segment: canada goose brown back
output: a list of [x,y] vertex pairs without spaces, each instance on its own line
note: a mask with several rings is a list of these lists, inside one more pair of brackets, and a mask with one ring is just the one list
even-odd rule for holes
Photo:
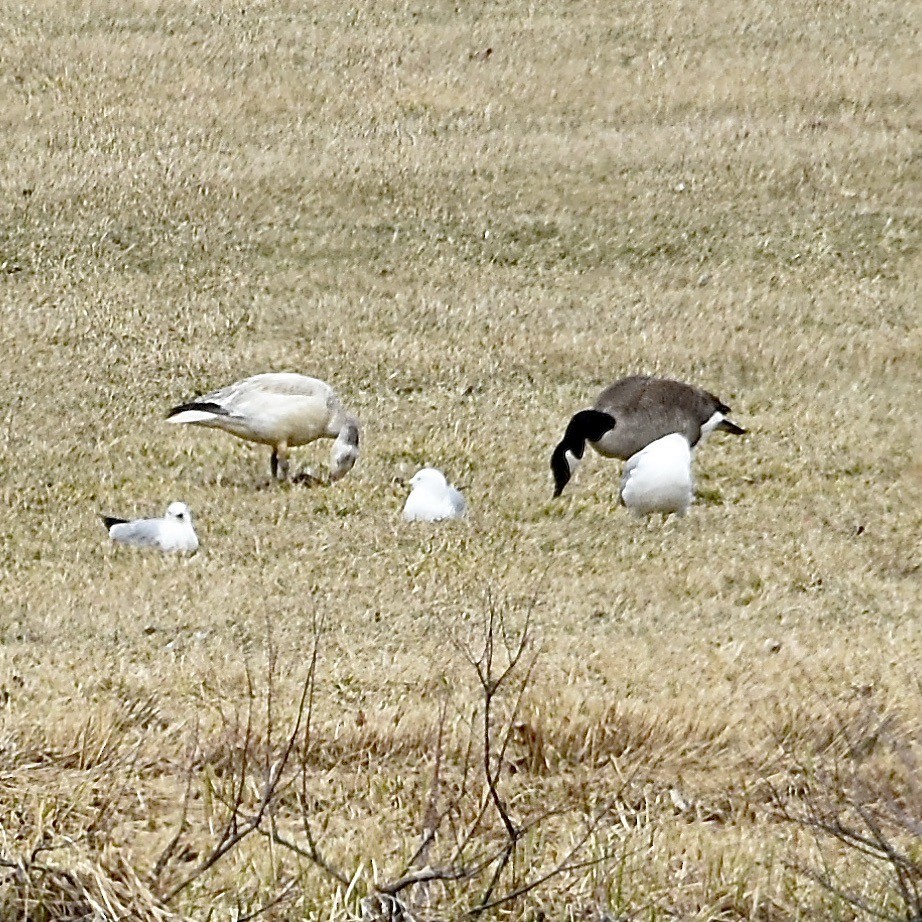
[[572,418],[564,436],[552,455],[551,466],[555,481],[555,496],[559,496],[583,455],[586,442],[601,455],[626,460],[653,442],[673,433],[682,434],[692,448],[716,428],[741,436],[746,431],[728,419],[729,407],[712,394],[698,387],[674,380],[640,375],[619,379],[600,393],[592,410],[582,411]]
[[741,435],[746,430],[723,418],[731,409],[714,395],[698,387],[674,380],[644,376],[631,376],[615,382],[600,393],[594,408],[613,417],[617,424],[597,440],[591,442],[593,448],[602,455],[626,460],[656,440],[673,433],[682,433],[692,448],[715,428]]

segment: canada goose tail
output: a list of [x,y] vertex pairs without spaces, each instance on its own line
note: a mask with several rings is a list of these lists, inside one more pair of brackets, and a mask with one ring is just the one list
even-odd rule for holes
[[100,515],[107,531],[117,524],[126,524],[127,520],[120,518],[103,515]]
[[176,424],[191,424],[212,422],[217,417],[229,415],[227,411],[217,403],[209,402],[191,402],[172,408],[167,415],[167,421]]
[[716,426],[718,430],[737,435],[743,435],[747,433],[747,430],[724,417]]
[[717,410],[712,414],[708,420],[701,425],[700,433],[698,441],[704,441],[712,432],[719,430],[738,435],[746,434],[746,430],[731,421],[722,410]]

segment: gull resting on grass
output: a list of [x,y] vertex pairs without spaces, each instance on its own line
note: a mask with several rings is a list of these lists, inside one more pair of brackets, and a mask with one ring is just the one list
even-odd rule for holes
[[199,548],[199,542],[193,526],[191,512],[188,506],[181,502],[173,502],[168,507],[164,517],[158,518],[128,520],[107,516],[101,516],[112,540],[117,543],[129,546],[157,549],[164,552],[194,552]]
[[442,472],[434,468],[422,468],[410,480],[411,492],[406,501],[403,511],[403,518],[407,521],[424,521],[431,522],[464,517],[466,510],[466,502],[462,494],[454,487],[448,483]]

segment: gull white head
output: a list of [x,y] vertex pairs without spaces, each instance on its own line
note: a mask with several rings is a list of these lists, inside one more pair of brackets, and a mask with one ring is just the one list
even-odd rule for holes
[[434,468],[428,467],[420,470],[410,479],[409,483],[412,489],[418,488],[438,490],[447,488],[447,481],[442,472]]
[[460,492],[449,484],[442,472],[434,468],[428,467],[420,470],[409,481],[411,491],[403,510],[403,518],[408,521],[428,521],[432,522],[463,517],[466,511],[466,501]]
[[191,511],[185,503],[177,501],[170,504],[166,511],[165,518],[172,519],[185,523],[191,523],[192,519]]

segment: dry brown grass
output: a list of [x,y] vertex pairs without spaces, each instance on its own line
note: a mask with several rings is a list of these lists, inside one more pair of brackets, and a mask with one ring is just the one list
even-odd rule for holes
[[[876,906],[897,906],[891,880],[864,872],[855,851],[779,818],[773,790],[794,813],[835,766],[850,765],[880,796],[922,813],[909,765],[922,747],[920,585],[919,89],[911,2],[583,2],[448,4],[45,2],[2,6],[0,210],[0,494],[3,502],[0,643],[0,910],[25,919],[241,916],[291,886],[265,918],[346,918],[375,883],[393,878],[420,842],[442,701],[446,701],[444,791],[458,782],[478,687],[449,636],[476,630],[490,594],[513,612],[537,596],[533,627],[541,649],[501,780],[520,821],[551,804],[568,808],[523,842],[519,870],[554,865],[590,816],[604,816],[587,851],[613,860],[556,880],[501,910],[510,918],[779,919],[851,918],[854,911],[799,871],[827,863]],[[561,501],[552,502],[547,458],[568,417],[618,374],[664,372],[714,389],[752,432],[744,441],[717,437],[698,453],[699,501],[685,521],[645,529],[616,508],[617,466],[593,457]],[[160,898],[207,850],[223,814],[216,796],[238,768],[248,668],[264,705],[267,622],[277,650],[276,726],[291,720],[317,613],[325,615],[309,776],[323,853],[355,883],[348,893],[307,862],[254,835],[169,903]],[[175,402],[250,373],[290,368],[331,380],[365,422],[364,455],[352,475],[331,489],[264,488],[266,453],[215,433],[170,431],[161,416]],[[203,547],[190,561],[112,550],[95,513],[159,513],[172,498],[191,504]],[[397,477],[432,462],[467,487],[474,514],[464,526],[430,529],[402,525]],[[431,916],[456,917],[481,894],[457,883],[431,889]],[[176,826],[189,782],[189,831],[160,884],[148,876]],[[265,757],[265,714],[257,707],[254,760]],[[325,459],[326,448],[298,452],[294,465]]]

